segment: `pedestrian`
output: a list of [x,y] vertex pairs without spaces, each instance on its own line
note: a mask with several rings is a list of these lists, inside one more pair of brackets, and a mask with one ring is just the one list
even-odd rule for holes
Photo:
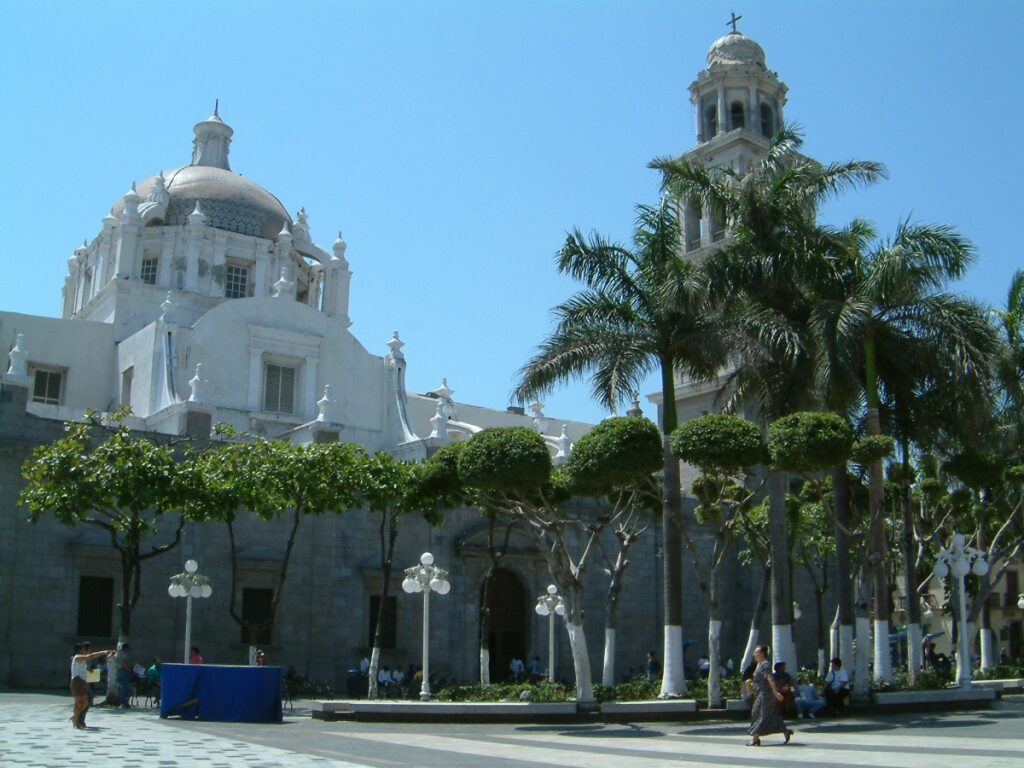
[[662,667],[659,661],[658,661],[654,650],[649,650],[647,654],[646,668],[648,681],[654,681],[660,678],[662,670]]
[[260,650],[257,650],[255,656],[255,665],[261,667],[266,666],[266,657],[264,651]]
[[90,706],[90,699],[87,678],[87,668],[88,662],[100,659],[109,659],[116,652],[109,650],[90,652],[91,645],[87,640],[75,644],[70,666],[70,689],[74,699],[73,712],[69,720],[76,729],[86,729],[85,716]]
[[751,725],[748,732],[752,738],[746,746],[761,746],[761,736],[782,732],[785,743],[789,743],[793,732],[785,727],[780,705],[784,698],[783,693],[777,689],[768,657],[770,652],[767,646],[759,645],[754,650],[754,658],[756,665],[752,678],[753,700],[751,711]]
[[190,647],[190,651],[189,664],[203,664],[204,660],[200,652],[199,647],[194,645]]

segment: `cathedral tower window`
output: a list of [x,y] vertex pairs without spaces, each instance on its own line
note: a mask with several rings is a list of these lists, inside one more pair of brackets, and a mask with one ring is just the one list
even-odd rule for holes
[[762,135],[769,138],[774,135],[774,122],[772,108],[767,104],[761,104],[760,110],[761,126],[761,131]]
[[296,369],[293,367],[271,363],[267,363],[265,369],[264,404],[264,410],[269,412],[291,414],[295,412],[294,400]]
[[730,107],[730,126],[732,130],[744,128],[745,124],[744,108],[742,102],[738,101],[733,101]]
[[707,141],[717,135],[718,130],[717,107],[713,104],[706,107],[704,111],[704,136]]
[[158,264],[158,258],[154,257],[145,257],[142,262],[140,275],[142,282],[152,285],[156,284]]
[[225,298],[231,299],[244,298],[248,296],[249,282],[249,266],[240,264],[227,264],[225,274]]

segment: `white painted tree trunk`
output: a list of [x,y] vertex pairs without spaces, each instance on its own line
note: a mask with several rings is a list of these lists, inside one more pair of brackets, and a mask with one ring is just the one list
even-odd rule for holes
[[868,661],[872,651],[870,631],[870,619],[866,616],[857,616],[855,620],[856,636],[856,650],[854,654],[853,677],[851,682],[853,692],[858,695],[867,695],[870,688],[870,682],[868,670]]
[[583,624],[570,623],[567,619],[565,624],[573,657],[574,669],[576,679],[577,703],[586,705],[594,703],[594,697],[591,668],[584,631]]
[[753,661],[753,654],[754,648],[758,645],[759,635],[759,629],[755,626],[751,626],[748,633],[748,638],[739,668],[741,675]]
[[975,626],[973,622],[966,622],[967,629],[965,633],[965,638],[958,637],[957,650],[957,656],[956,679],[961,686],[970,687],[972,669],[971,662],[971,641],[976,632]]
[[250,645],[248,648],[248,666],[256,666],[256,655],[258,648],[254,645]]
[[980,653],[980,668],[982,671],[990,669],[998,663],[994,650],[994,636],[991,628],[982,628],[979,635]]
[[798,670],[794,643],[792,637],[792,624],[772,624],[772,645],[771,652],[773,665],[781,661],[786,663],[788,669]]
[[481,646],[479,653],[480,673],[480,681],[482,685],[490,685],[490,662],[489,649],[485,647]]
[[664,625],[664,659],[661,691],[658,698],[678,698],[686,696],[687,692],[684,667],[682,627],[678,626]]
[[380,647],[374,646],[371,652],[370,664],[368,671],[368,699],[373,700],[378,697],[378,674],[380,654]]
[[911,685],[915,684],[923,664],[922,635],[920,623],[912,623],[907,626],[907,645],[908,671],[909,681]]
[[709,620],[708,640],[710,668],[708,678],[708,708],[717,708],[722,706],[721,686],[720,639],[722,621],[715,619]]
[[889,624],[887,620],[876,618],[873,623],[873,672],[872,677],[875,682],[890,682],[892,678],[891,654],[889,644]]
[[616,628],[606,628],[604,639],[604,651],[602,677],[602,686],[611,687],[615,685],[615,661],[616,639]]
[[817,670],[818,676],[822,677],[826,675],[829,664],[829,660],[825,648],[818,648]]
[[[841,656],[840,647],[840,627],[837,616],[835,621],[831,624],[829,634],[829,653],[831,657]],[[818,675],[822,676],[827,673],[827,668],[824,673],[819,665]]]

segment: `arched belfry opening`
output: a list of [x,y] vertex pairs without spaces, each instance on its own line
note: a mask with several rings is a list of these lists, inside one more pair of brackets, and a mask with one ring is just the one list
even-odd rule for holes
[[490,677],[493,682],[506,681],[509,677],[509,667],[511,660],[515,657],[527,662],[528,618],[528,607],[526,590],[520,578],[511,570],[500,568],[495,571],[493,583],[489,595],[490,618],[489,637],[490,659]]

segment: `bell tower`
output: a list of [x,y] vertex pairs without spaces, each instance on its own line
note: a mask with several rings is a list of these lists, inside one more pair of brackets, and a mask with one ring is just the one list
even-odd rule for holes
[[[708,168],[729,167],[741,173],[753,162],[764,157],[770,140],[782,125],[787,89],[775,73],[766,68],[764,50],[756,41],[735,29],[740,18],[734,14],[728,23],[732,30],[713,42],[707,53],[707,67],[699,72],[689,89],[697,135],[697,146],[682,154],[681,160],[702,163]],[[682,213],[685,251],[690,253],[709,246],[725,237],[724,223],[716,219],[712,212],[702,211],[696,204],[686,204]]]

